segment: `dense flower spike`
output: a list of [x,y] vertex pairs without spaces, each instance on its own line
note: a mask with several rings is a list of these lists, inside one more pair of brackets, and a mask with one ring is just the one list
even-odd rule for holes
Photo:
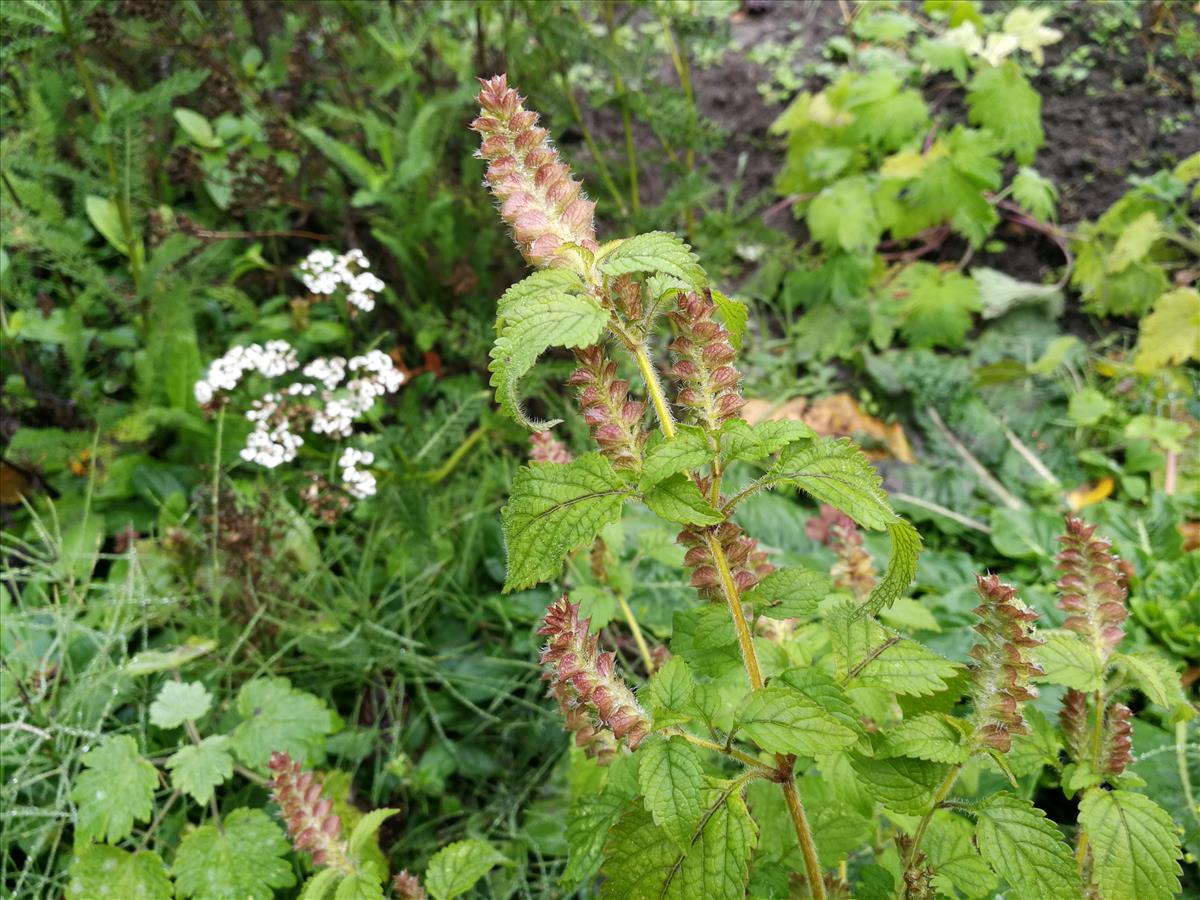
[[1103,773],[1114,776],[1120,775],[1132,761],[1132,712],[1129,707],[1122,703],[1114,703],[1106,709],[1103,741],[1104,745],[1103,758],[1100,768]]
[[643,448],[649,436],[641,427],[645,407],[643,403],[629,399],[627,380],[616,378],[616,364],[606,358],[601,348],[596,346],[574,351],[580,366],[568,379],[567,384],[579,388],[579,400],[584,419],[601,451],[617,469],[640,469]]
[[286,752],[274,752],[267,765],[274,774],[272,785],[273,798],[281,810],[281,814],[296,849],[311,853],[314,865],[339,869],[349,874],[355,871],[348,855],[348,844],[343,837],[340,818],[332,812],[332,801],[322,796],[322,784],[311,772],[303,771],[300,761],[293,761]]
[[982,603],[973,610],[981,621],[974,627],[984,640],[972,648],[969,655],[976,661],[971,665],[975,709],[976,739],[984,745],[1006,753],[1011,747],[1011,735],[1029,734],[1020,711],[1023,703],[1036,698],[1039,692],[1029,682],[1030,678],[1044,673],[1030,658],[1030,650],[1044,642],[1033,636],[1032,622],[1039,618],[1035,611],[1024,606],[1016,596],[1015,589],[1002,583],[996,576],[977,577],[977,590]]
[[675,402],[691,412],[698,423],[714,431],[727,419],[739,416],[745,401],[740,392],[741,373],[731,365],[736,355],[728,330],[711,318],[716,306],[710,300],[696,293],[685,293],[678,296],[676,310],[668,314],[676,329],[676,338],[669,346],[676,363],[665,373],[680,386]]
[[529,438],[530,446],[529,457],[532,462],[564,464],[573,461],[573,455],[563,444],[548,431],[531,433]]
[[1094,535],[1096,526],[1090,526],[1080,519],[1068,516],[1066,520],[1066,533],[1058,538],[1064,547],[1058,556],[1058,569],[1062,574],[1057,584],[1060,597],[1058,606],[1070,614],[1063,624],[1065,628],[1075,631],[1090,642],[1102,663],[1106,663],[1114,650],[1124,637],[1123,623],[1128,616],[1126,578],[1118,558],[1112,553],[1110,541]]
[[805,526],[805,532],[808,537],[832,549],[838,558],[830,573],[837,588],[850,591],[861,600],[866,598],[877,584],[877,575],[872,558],[865,548],[862,536],[855,522],[847,515],[827,504],[821,504],[819,515],[808,520]]
[[598,250],[593,223],[595,205],[583,195],[581,184],[572,178],[569,166],[561,162],[544,129],[537,127],[538,114],[523,107],[523,98],[507,86],[507,77],[503,74],[481,81],[482,87],[478,97],[482,115],[471,123],[471,128],[483,136],[478,156],[488,161],[486,182],[500,203],[500,215],[512,230],[513,236],[522,254],[532,265],[542,267],[566,264],[563,245],[576,244],[592,251]]
[[426,900],[427,895],[418,877],[404,869],[392,879],[392,891],[399,900]]
[[1073,762],[1082,762],[1088,757],[1088,707],[1087,696],[1082,692],[1072,688],[1066,691],[1063,697],[1059,718],[1064,737],[1068,755]]
[[549,638],[539,660],[546,670],[545,676],[554,686],[552,690],[567,715],[569,727],[576,732],[578,741],[587,748],[592,748],[601,762],[612,757],[603,741],[584,729],[594,720],[618,741],[622,741],[631,749],[636,749],[650,732],[649,719],[624,681],[614,670],[615,656],[612,652],[598,652],[596,636],[589,633],[590,619],[579,620],[579,605],[571,604],[565,595],[548,608],[540,634]]
[[[730,521],[715,527],[714,533],[723,548],[734,582],[741,594],[752,590],[762,578],[774,571],[775,567],[769,563],[766,552],[758,550],[757,541],[746,536],[739,526]],[[723,597],[720,576],[707,542],[708,529],[690,526],[682,529],[676,541],[688,549],[683,563],[692,570],[691,582],[702,598],[711,601],[721,601]],[[709,486],[704,478],[697,482],[701,492],[708,495]]]

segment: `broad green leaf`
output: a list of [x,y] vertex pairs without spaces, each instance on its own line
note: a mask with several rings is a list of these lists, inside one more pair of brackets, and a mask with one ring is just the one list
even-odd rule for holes
[[164,863],[157,853],[147,850],[132,853],[116,847],[93,843],[83,845],[72,858],[65,894],[68,900],[92,900],[109,897],[121,900],[171,900],[175,893]]
[[619,766],[636,766],[636,757],[629,756],[607,768],[607,778],[601,789],[584,792],[573,801],[566,824],[565,833],[569,853],[568,862],[562,877],[563,885],[570,887],[591,881],[599,870],[603,859],[603,850],[610,830],[623,813],[634,807],[644,812],[644,804],[637,796],[638,787],[635,774],[629,778],[620,777]]
[[763,579],[755,589],[743,595],[742,601],[752,605],[756,613],[777,619],[798,618],[809,618],[815,613],[818,605],[832,591],[832,583],[828,577],[813,570],[797,567],[788,567],[772,572]]
[[1189,705],[1183,690],[1180,673],[1175,663],[1153,651],[1145,650],[1118,654],[1113,660],[1132,677],[1137,687],[1153,703],[1163,706],[1188,718]]
[[857,609],[848,603],[831,612],[829,619],[830,632],[838,674],[851,685],[874,687],[903,695],[931,695],[946,690],[946,680],[953,678],[960,670],[956,664],[912,640],[900,636],[868,617],[856,615]]
[[857,732],[839,720],[819,703],[792,687],[773,683],[766,687],[752,692],[738,713],[738,722],[742,730],[760,747],[768,752],[804,755],[816,755],[851,745],[858,740]]
[[168,681],[163,686],[158,695],[149,708],[149,717],[152,724],[163,729],[174,729],[189,720],[194,721],[202,717],[211,707],[212,697],[201,683]]
[[190,109],[182,107],[176,107],[173,111],[173,115],[177,123],[194,143],[205,149],[219,149],[223,144],[214,131],[211,124],[206,117]]
[[133,676],[140,676],[178,669],[187,663],[211,652],[217,645],[215,641],[192,636],[180,646],[169,650],[144,650],[134,655],[124,666],[124,673]]
[[678,473],[656,484],[643,494],[641,499],[650,510],[668,521],[684,524],[701,525],[715,525],[724,521],[724,516],[717,510],[711,506],[692,480],[682,473]]
[[701,804],[705,781],[699,753],[684,737],[676,735],[665,739],[653,739],[640,751],[639,780],[646,808],[650,812],[655,824],[664,830],[681,851],[685,852],[703,812]]
[[1087,792],[1080,804],[1079,822],[1089,837],[1094,879],[1105,900],[1165,900],[1177,896],[1180,889],[1180,845],[1178,832],[1169,814],[1146,795],[1120,790],[1108,792],[1095,787]]
[[874,185],[865,175],[841,179],[821,191],[809,206],[806,217],[811,235],[829,250],[842,249],[850,252],[865,253],[872,251],[880,239],[882,229],[873,203]]
[[1057,217],[1058,191],[1053,182],[1040,174],[1037,170],[1027,166],[1022,166],[1013,180],[1012,185],[1013,196],[1016,202],[1036,218],[1045,221],[1054,221]]
[[948,723],[944,714],[931,713],[904,720],[886,733],[880,756],[887,757],[903,756],[943,763],[962,763],[967,760],[969,750],[960,731]]
[[203,825],[185,835],[181,840],[172,869],[179,898],[236,898],[240,900],[273,900],[276,888],[289,887],[296,883],[293,869],[285,857],[291,848],[281,828],[261,809],[238,808],[224,817],[221,830],[214,824]]
[[969,820],[948,810],[938,809],[932,816],[921,847],[935,873],[933,883],[942,895],[953,896],[955,889],[971,900],[993,896],[997,885],[997,879],[984,862],[973,841],[974,827]]
[[1103,668],[1093,649],[1076,634],[1068,631],[1044,631],[1037,634],[1045,643],[1033,649],[1031,654],[1034,661],[1044,669],[1045,675],[1036,679],[1086,692],[1095,691],[1103,681]]
[[954,271],[944,271],[929,263],[917,262],[905,269],[890,285],[888,306],[900,317],[900,332],[912,346],[960,348],[973,324],[973,314],[982,310],[979,286],[973,279]]
[[96,229],[114,249],[126,256],[130,254],[129,244],[126,240],[120,217],[118,203],[114,200],[93,195],[88,195],[85,200],[85,207],[88,218]]
[[717,290],[711,290],[712,299],[730,335],[730,339],[733,347],[740,351],[748,320],[748,310],[746,304],[742,301],[728,296]]
[[684,659],[678,656],[674,656],[657,670],[646,685],[638,691],[638,699],[651,715],[656,729],[688,723],[694,714],[691,708],[695,682]]
[[388,818],[398,813],[399,809],[387,808],[378,808],[364,815],[355,826],[349,838],[349,848],[352,858],[358,859],[364,850],[371,844],[384,821]]
[[381,878],[372,873],[357,872],[346,877],[338,883],[334,895],[334,900],[385,900],[385,896]]
[[789,419],[763,421],[752,426],[740,419],[730,419],[722,428],[720,434],[722,458],[725,463],[741,460],[753,462],[763,459],[791,444],[816,437],[815,432],[805,423]]
[[245,683],[239,692],[236,707],[243,720],[232,732],[232,749],[247,766],[262,769],[274,751],[283,751],[302,761],[323,747],[324,738],[338,729],[338,720],[323,701],[311,694],[293,688],[287,678],[258,678]]
[[1015,62],[1007,61],[997,66],[981,68],[972,80],[967,98],[969,120],[991,132],[999,143],[998,149],[1011,152],[1017,161],[1023,165],[1031,165],[1038,149],[1045,143],[1041,122],[1041,97],[1024,76]]
[[1071,395],[1068,404],[1067,414],[1071,422],[1082,427],[1090,427],[1096,425],[1116,408],[1116,404],[1097,388],[1086,386]]
[[338,883],[346,877],[346,873],[338,869],[326,868],[320,870],[303,884],[298,900],[333,900],[335,889]]
[[116,843],[132,833],[134,821],[148,821],[151,815],[154,791],[158,784],[158,776],[154,766],[140,755],[135,740],[126,734],[105,737],[102,742],[81,757],[83,769],[76,778],[71,797],[78,809],[75,826],[76,841],[82,842],[91,838]]
[[165,766],[171,773],[171,784],[173,788],[189,795],[199,804],[207,804],[213,795],[214,789],[233,776],[233,759],[227,750],[231,739],[225,735],[212,735],[202,740],[200,744],[184,746],[166,760]]
[[1107,259],[1106,272],[1111,275],[1119,274],[1132,264],[1142,261],[1153,246],[1163,235],[1163,224],[1154,212],[1146,212],[1130,223],[1124,228]]
[[863,731],[860,714],[838,682],[826,672],[813,666],[806,666],[788,669],[774,679],[771,684],[786,684],[814,702],[818,703],[826,712],[848,729],[861,735]]
[[512,309],[553,299],[558,296],[584,293],[585,287],[579,276],[571,270],[563,268],[549,268],[538,270],[519,282],[509,287],[499,299],[496,312],[497,318],[500,322],[504,322]]
[[500,323],[497,338],[491,352],[491,385],[495,388],[501,411],[529,428],[542,429],[554,423],[537,424],[528,419],[521,409],[517,391],[518,382],[533,366],[544,351],[551,347],[581,348],[597,343],[603,335],[609,320],[609,313],[592,297],[580,294],[555,293],[527,299],[510,305]]
[[821,502],[827,503],[846,513],[863,527],[874,530],[884,530],[898,518],[890,506],[881,485],[881,478],[870,461],[857,446],[847,439],[824,439],[819,441],[795,444],[784,450],[776,464],[759,483],[766,485],[787,484],[796,487]]
[[1061,314],[1063,307],[1063,293],[1057,286],[1021,281],[997,270],[984,266],[974,266],[970,275],[977,284],[981,315],[986,320],[998,318],[1020,306],[1037,306],[1043,308],[1052,319]]
[[1134,370],[1142,374],[1152,374],[1164,368],[1200,358],[1200,290],[1182,287],[1164,294],[1155,301],[1153,311],[1140,321],[1137,351],[1134,361]]
[[948,770],[948,766],[924,760],[901,757],[882,759],[874,759],[853,752],[850,756],[851,766],[868,795],[895,812],[911,815],[920,815],[927,812],[932,802],[934,792],[944,779]]
[[506,862],[505,857],[484,840],[469,839],[450,844],[434,855],[426,870],[424,880],[426,889],[435,900],[450,900],[467,892],[496,865]]
[[920,535],[916,528],[902,518],[887,527],[891,544],[891,551],[884,574],[865,602],[856,610],[855,615],[876,614],[888,607],[899,598],[905,595],[916,575],[922,543]]
[[622,507],[633,490],[600,454],[594,452],[581,456],[566,465],[534,464],[520,470],[514,478],[510,498],[501,515],[508,557],[508,568],[504,592],[520,590],[557,577],[566,556],[583,545],[591,542],[604,526],[619,520]]
[[698,468],[711,461],[713,455],[704,431],[696,426],[680,424],[674,437],[662,441],[650,447],[645,456],[639,487],[645,491],[675,474]]
[[602,257],[598,265],[601,272],[612,277],[632,273],[663,273],[680,279],[688,283],[693,289],[701,290],[707,285],[707,278],[695,255],[687,244],[674,234],[656,231],[638,235],[620,242],[615,248]]
[[1043,23],[1053,12],[1049,7],[1035,8],[1028,6],[1016,6],[1006,16],[1002,26],[1004,34],[1014,38],[1018,47],[1030,54],[1034,62],[1040,67],[1044,61],[1043,48],[1062,39],[1062,31],[1047,27]]
[[976,843],[985,862],[1023,896],[1045,900],[1077,900],[1081,895],[1081,887],[1073,855],[1056,826],[1030,802],[1002,791],[990,797],[978,808],[975,834]]

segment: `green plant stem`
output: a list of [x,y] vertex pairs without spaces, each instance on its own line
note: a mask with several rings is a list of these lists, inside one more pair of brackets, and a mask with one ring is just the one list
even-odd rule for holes
[[648,355],[645,344],[634,346],[633,351],[635,357],[649,396],[652,402],[664,436],[670,440],[676,433],[675,424],[664,394],[661,382]]
[[460,443],[442,465],[426,474],[425,478],[432,484],[439,483],[451,474],[475,444],[482,440],[489,433],[486,425],[480,425]]
[[664,729],[663,733],[672,736],[679,735],[692,744],[730,757],[746,765],[758,768],[772,774],[776,772],[775,767],[763,762],[744,752],[691,734],[681,729]]
[[1184,795],[1186,808],[1191,812],[1192,816],[1196,821],[1200,822],[1200,810],[1195,799],[1188,766],[1187,747],[1187,721],[1179,721],[1175,727],[1175,747],[1177,766]]
[[814,900],[825,900],[826,896],[822,872],[811,830],[793,777],[789,774],[788,779],[781,784],[803,854],[810,892]]
[[908,858],[905,864],[906,871],[911,868],[917,857],[919,847],[933,815],[941,805],[956,782],[962,768],[961,764],[953,766],[935,793],[930,808],[920,821],[913,837],[913,841]]
[[706,541],[717,568],[738,639],[742,657],[752,689],[759,690],[764,686],[764,681],[753,643],[753,638],[744,614],[736,585],[733,579],[730,567],[722,546],[714,533],[710,530],[706,535]]
[[614,591],[615,596],[629,626],[648,674],[652,675],[656,669],[650,650],[629,604],[622,592]]

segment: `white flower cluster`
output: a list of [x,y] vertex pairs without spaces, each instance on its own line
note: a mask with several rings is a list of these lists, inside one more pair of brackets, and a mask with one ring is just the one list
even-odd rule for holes
[[351,447],[347,447],[342,454],[338,463],[342,470],[342,480],[347,492],[357,498],[362,499],[375,495],[377,486],[375,477],[371,472],[358,468],[359,465],[370,466],[374,461],[374,454],[369,451],[364,451]]
[[194,387],[195,398],[200,405],[206,405],[212,401],[217,390],[233,390],[247,372],[254,370],[266,377],[276,377],[297,368],[299,364],[295,350],[284,340],[271,340],[264,345],[255,344],[234,347],[211,364],[205,378],[197,382]]
[[246,418],[255,423],[255,428],[248,437],[246,447],[239,453],[243,459],[270,468],[292,461],[304,442],[302,437],[291,431],[291,424],[285,409],[281,415],[280,410],[285,397],[304,397],[313,395],[317,389],[314,385],[296,382],[284,389],[281,394],[271,392],[252,402],[252,408],[246,412]]
[[335,374],[341,379],[347,369],[352,373],[363,372],[360,376],[352,378],[346,383],[346,394],[342,396],[326,396],[324,407],[315,413],[312,425],[313,433],[350,437],[353,421],[371,408],[377,398],[387,393],[394,393],[405,381],[405,374],[396,368],[389,356],[378,349],[365,355],[353,357],[348,363],[337,357],[326,360],[316,360],[310,367],[322,362],[328,367],[318,367],[317,371],[326,374],[324,381],[327,387]]
[[320,249],[312,252],[300,263],[301,278],[307,289],[317,295],[333,295],[342,287],[346,288],[346,302],[362,311],[369,312],[375,307],[375,296],[385,288],[383,281],[369,271],[370,265],[361,250],[353,249],[339,256],[328,250]]

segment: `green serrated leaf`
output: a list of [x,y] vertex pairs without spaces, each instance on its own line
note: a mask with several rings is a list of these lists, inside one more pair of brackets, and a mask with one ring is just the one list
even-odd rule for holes
[[879,755],[884,758],[902,756],[942,763],[964,763],[970,753],[961,732],[948,723],[944,715],[931,713],[903,721],[886,733],[882,750]]
[[339,881],[345,878],[345,873],[339,869],[327,868],[319,871],[305,882],[299,896],[299,900],[331,900],[335,888]]
[[703,772],[698,751],[682,736],[674,736],[664,739],[653,739],[640,750],[639,779],[646,808],[656,824],[665,831],[681,851],[687,852],[689,843],[703,812],[701,800],[705,785]]
[[682,473],[678,473],[656,484],[643,494],[641,499],[649,509],[664,519],[681,524],[704,525],[715,525],[724,521],[724,516],[717,510],[711,506],[692,480]]
[[517,391],[519,380],[531,369],[543,352],[551,347],[580,348],[597,343],[603,335],[609,320],[609,313],[592,297],[580,294],[546,293],[510,304],[502,320],[497,339],[491,351],[491,385],[495,388],[501,411],[529,428],[543,429],[554,423],[534,423],[526,417],[521,409]]
[[76,778],[71,797],[78,807],[75,827],[76,839],[82,842],[90,838],[116,843],[131,834],[134,821],[148,821],[153,807],[153,795],[158,782],[158,775],[153,765],[140,756],[136,741],[126,734],[108,737],[81,757],[83,769]]
[[549,268],[538,270],[506,290],[497,303],[496,317],[499,322],[504,323],[512,309],[551,299],[557,296],[584,293],[585,287],[579,275],[568,269],[562,268]]
[[839,683],[829,674],[818,668],[808,666],[788,669],[776,677],[771,684],[786,684],[821,706],[825,711],[849,730],[861,735],[863,731],[860,714]]
[[743,301],[728,296],[717,290],[711,290],[711,297],[723,322],[730,335],[730,339],[734,348],[740,350],[748,321],[748,308]]
[[599,870],[603,859],[603,850],[610,830],[622,815],[634,806],[644,812],[644,804],[636,799],[638,787],[635,776],[628,779],[616,776],[615,771],[618,766],[636,764],[636,757],[630,756],[618,760],[609,770],[609,776],[600,790],[583,794],[573,801],[566,825],[566,838],[569,851],[568,863],[561,877],[565,886],[572,887],[591,880]]
[[287,678],[258,678],[245,683],[239,692],[236,707],[243,720],[232,732],[232,749],[247,766],[262,769],[274,751],[280,751],[302,760],[311,756],[322,747],[326,736],[337,730],[338,724],[336,717],[323,701],[311,694],[295,689]]
[[953,678],[960,670],[956,664],[918,643],[894,633],[871,618],[856,615],[857,611],[852,604],[844,604],[830,614],[829,623],[835,661],[839,675],[847,679],[849,685],[876,687],[898,694],[919,696],[935,694],[946,689],[946,681]]
[[195,682],[184,682],[168,681],[163,686],[158,695],[149,708],[149,717],[152,724],[163,729],[173,729],[190,720],[194,721],[202,717],[211,707],[212,696],[203,685]]
[[677,426],[676,436],[653,445],[646,453],[639,483],[640,490],[645,491],[673,475],[700,467],[711,460],[712,454],[705,432],[696,426],[682,424]]
[[891,545],[891,550],[884,574],[865,602],[856,610],[855,615],[877,614],[905,595],[917,573],[918,562],[922,544],[921,536],[915,527],[905,520],[898,520],[887,527]]
[[777,619],[800,618],[807,619],[815,613],[819,604],[832,591],[832,583],[828,577],[818,572],[800,567],[788,567],[772,572],[763,579],[755,589],[743,595],[742,601],[753,606],[756,613]]
[[983,861],[974,843],[974,827],[970,821],[948,810],[941,809],[935,811],[930,820],[921,848],[926,854],[935,874],[933,882],[941,894],[952,897],[956,890],[971,900],[993,896],[997,885],[996,877]]
[[506,862],[505,857],[484,840],[469,839],[449,844],[432,857],[425,873],[425,888],[435,900],[450,900],[467,892],[489,871],[498,864]]
[[731,419],[723,426],[720,434],[722,459],[726,463],[741,460],[752,462],[760,460],[798,441],[816,438],[815,432],[805,423],[789,419],[763,421],[752,426],[740,419]]
[[1093,649],[1076,634],[1068,631],[1042,631],[1037,636],[1045,641],[1041,646],[1033,648],[1031,655],[1034,661],[1042,667],[1045,672],[1044,676],[1038,676],[1037,680],[1060,685],[1087,692],[1095,690],[1102,684],[1103,668]]
[[334,900],[385,900],[382,879],[374,874],[361,872],[349,875],[339,882],[334,893]]
[[1142,261],[1153,246],[1163,236],[1163,226],[1161,221],[1153,211],[1144,213],[1127,225],[1123,230],[1107,259],[1106,272],[1110,275],[1120,274],[1132,264]]
[[1016,202],[1036,218],[1045,221],[1054,221],[1057,217],[1058,191],[1053,182],[1040,174],[1037,170],[1027,166],[1022,166],[1013,180],[1012,185],[1013,196]]
[[752,692],[739,711],[737,720],[742,730],[760,747],[768,752],[804,755],[815,755],[848,746],[856,742],[858,738],[856,731],[846,726],[816,701],[790,686],[774,684]]
[[656,729],[685,724],[694,716],[691,708],[695,682],[684,659],[678,656],[674,656],[659,668],[638,694],[638,698],[651,715]]
[[999,65],[980,69],[972,80],[967,98],[969,120],[991,132],[997,140],[999,149],[1011,152],[1020,164],[1029,165],[1044,142],[1044,134],[1041,123],[1041,96],[1029,83],[1014,62],[1007,61]]
[[638,235],[623,241],[601,259],[598,266],[601,272],[612,277],[638,272],[653,273],[658,272],[681,279],[697,290],[701,290],[707,285],[707,276],[689,246],[675,234],[655,231]]
[[214,789],[233,776],[233,759],[227,750],[231,739],[225,735],[213,735],[206,738],[198,745],[184,746],[166,760],[165,766],[171,773],[171,784],[173,788],[189,795],[200,804],[207,804],[213,795]]
[[122,900],[170,900],[174,895],[173,887],[164,863],[157,853],[147,850],[134,853],[103,844],[86,844],[73,855],[65,895],[68,900],[92,900],[110,897]]
[[1152,374],[1164,368],[1200,358],[1200,290],[1182,287],[1161,295],[1155,302],[1152,312],[1140,321],[1137,351],[1134,361],[1134,370],[1142,374]]
[[1105,900],[1155,900],[1176,897],[1180,889],[1179,877],[1181,870],[1178,862],[1181,852],[1178,832],[1169,814],[1146,796],[1122,790],[1108,792],[1101,789],[1090,789],[1080,803],[1079,822],[1088,835],[1092,855],[1093,877]]
[[919,815],[927,812],[932,802],[934,791],[944,779],[948,770],[947,766],[929,761],[902,757],[883,759],[874,759],[853,752],[850,756],[851,766],[870,796],[895,812],[911,815]]
[[180,843],[172,869],[179,897],[197,899],[236,897],[246,900],[273,900],[275,888],[288,887],[296,883],[292,867],[285,858],[290,848],[282,829],[261,809],[238,808],[223,818],[221,830],[214,824],[203,825],[185,835]]
[[520,470],[514,478],[510,498],[501,515],[508,557],[508,570],[504,592],[520,590],[557,577],[568,554],[593,540],[602,528],[620,518],[621,509],[633,490],[600,454],[594,452],[581,456],[566,465],[535,464]]
[[759,482],[767,485],[786,484],[796,487],[821,502],[827,503],[846,513],[863,527],[875,530],[884,530],[898,518],[890,506],[881,485],[881,478],[870,461],[857,446],[847,439],[824,439],[819,441],[795,444],[784,450],[776,464]]
[[1136,651],[1131,653],[1119,653],[1113,660],[1130,675],[1138,688],[1153,703],[1163,706],[1188,718],[1189,705],[1183,690],[1180,672],[1175,663],[1153,651]]
[[900,316],[900,332],[911,345],[918,347],[944,347],[953,349],[961,347],[973,323],[972,314],[982,309],[979,285],[972,279],[958,272],[942,270],[930,263],[918,262],[907,267],[891,284],[889,305]]
[[855,176],[840,180],[822,190],[809,206],[806,218],[812,236],[823,244],[827,250],[841,249],[856,253],[871,252],[880,240],[882,229],[873,201],[874,186],[867,176]]
[[349,849],[352,857],[358,859],[362,852],[374,839],[384,821],[388,818],[398,813],[399,809],[387,808],[379,808],[365,814],[354,828],[349,839]]
[[977,809],[976,843],[984,860],[993,871],[1025,896],[1048,900],[1077,900],[1081,895],[1081,886],[1073,855],[1056,826],[1030,802],[1002,791],[990,797]]

